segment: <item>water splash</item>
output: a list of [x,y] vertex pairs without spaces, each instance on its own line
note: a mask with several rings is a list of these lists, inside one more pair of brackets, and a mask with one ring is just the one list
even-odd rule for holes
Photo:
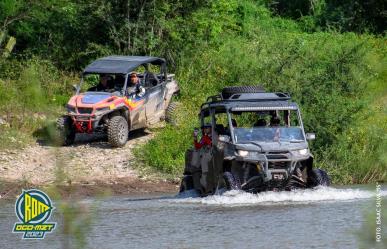
[[[257,194],[253,194],[240,191],[228,191],[221,195],[215,195],[202,198],[186,198],[174,199],[173,202],[186,203],[194,203],[210,205],[235,206],[248,205],[276,205],[299,204],[328,201],[347,201],[361,199],[375,198],[375,191],[356,189],[339,189],[331,187],[317,187],[319,188],[312,189],[276,192],[264,192]],[[387,191],[383,190],[381,192],[381,196],[387,196]]]

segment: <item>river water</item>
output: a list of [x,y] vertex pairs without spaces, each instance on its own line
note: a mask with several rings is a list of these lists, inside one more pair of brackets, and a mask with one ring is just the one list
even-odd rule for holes
[[[367,225],[375,229],[375,216],[369,213],[375,209],[376,197],[375,185],[359,186],[324,187],[313,190],[304,190],[288,192],[269,192],[256,195],[230,191],[222,195],[203,198],[171,198],[173,194],[166,194],[162,196],[126,196],[83,199],[73,205],[85,213],[74,217],[72,234],[80,236],[63,236],[63,226],[64,222],[59,200],[53,206],[58,206],[50,220],[58,223],[56,229],[42,240],[21,240],[22,234],[12,234],[13,225],[17,220],[14,209],[14,203],[0,203],[0,248],[59,248],[83,246],[87,248],[325,248],[357,248],[362,247],[368,236],[373,244],[375,233],[373,229],[369,230]],[[382,203],[387,209],[387,186],[384,185],[379,193],[382,197]],[[383,227],[381,236],[387,236],[387,227]],[[383,246],[381,241],[376,247],[387,248]],[[84,218],[89,215],[89,219]]]

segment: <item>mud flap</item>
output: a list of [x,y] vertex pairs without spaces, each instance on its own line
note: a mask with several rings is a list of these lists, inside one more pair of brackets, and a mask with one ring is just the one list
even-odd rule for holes
[[306,167],[306,175],[307,173],[306,183],[307,187],[313,187],[317,184],[315,184],[313,168],[313,157],[311,157],[305,161],[302,162],[303,168],[304,171]]

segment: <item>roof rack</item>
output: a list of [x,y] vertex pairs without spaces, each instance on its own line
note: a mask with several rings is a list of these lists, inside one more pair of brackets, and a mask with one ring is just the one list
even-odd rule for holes
[[84,69],[83,74],[94,73],[105,73],[120,74],[124,74],[128,73],[132,71],[141,65],[149,63],[153,65],[159,65],[165,68],[166,61],[162,58],[147,56],[109,56],[101,58],[94,61],[90,64]]
[[201,105],[201,109],[207,105],[208,106],[211,104],[222,102],[228,103],[233,102],[243,101],[246,102],[256,102],[277,101],[283,101],[290,100],[291,98],[289,93],[281,92],[265,92],[263,93],[236,93],[230,96],[229,98],[225,99],[220,94],[216,95],[210,96],[207,98],[206,102]]
[[230,96],[227,100],[252,100],[258,100],[256,101],[263,100],[265,101],[270,100],[274,101],[277,100],[288,100],[291,98],[289,94],[287,93],[279,92],[269,93],[271,92],[266,92],[264,93],[237,93]]

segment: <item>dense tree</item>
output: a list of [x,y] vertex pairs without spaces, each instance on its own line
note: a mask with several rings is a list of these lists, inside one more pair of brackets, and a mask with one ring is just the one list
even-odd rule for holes
[[[380,69],[386,53],[383,38],[371,35],[356,35],[347,31],[384,33],[386,28],[385,3],[380,0],[354,1],[312,0],[276,1],[260,0],[98,0],[1,0],[0,5],[0,47],[12,37],[16,37],[16,46],[10,57],[0,56],[0,115],[5,115],[11,119],[14,112],[30,118],[32,112],[51,111],[64,105],[72,93],[71,86],[77,78],[70,72],[78,72],[88,63],[98,57],[110,54],[137,55],[153,55],[166,57],[171,71],[176,72],[182,91],[181,101],[186,109],[183,129],[166,129],[144,149],[149,164],[167,171],[179,170],[185,155],[181,149],[190,145],[189,133],[199,105],[210,94],[214,94],[226,85],[263,83],[267,89],[289,91],[303,108],[305,126],[318,134],[318,140],[312,144],[317,157],[347,167],[364,164],[346,156],[354,154],[354,159],[364,157],[364,147],[377,154],[383,150],[380,140],[378,124],[370,128],[371,137],[362,137],[363,129],[354,129],[355,133],[346,139],[346,134],[370,112],[363,107],[371,103],[366,95],[383,93],[384,74]],[[9,132],[16,134],[23,130],[33,130],[38,125],[10,120]],[[334,154],[334,149],[346,148],[341,157]],[[374,118],[381,124],[386,123],[383,118],[378,118],[376,106]],[[355,150],[351,149],[352,141],[362,141]],[[0,140],[7,139],[7,133],[0,130]],[[385,165],[382,160],[373,159],[376,165]],[[373,91],[369,85],[380,87],[380,91]],[[366,176],[368,168],[364,166],[367,170],[357,176]],[[176,142],[176,137],[187,137]]]
[[296,0],[292,1],[282,0],[266,0],[266,4],[270,7],[275,14],[300,20],[306,17],[311,17],[315,24],[315,28],[332,29],[340,31],[368,32],[379,33],[383,33],[386,31],[387,23],[387,4],[385,0],[354,0],[342,0],[338,1],[334,0]]

